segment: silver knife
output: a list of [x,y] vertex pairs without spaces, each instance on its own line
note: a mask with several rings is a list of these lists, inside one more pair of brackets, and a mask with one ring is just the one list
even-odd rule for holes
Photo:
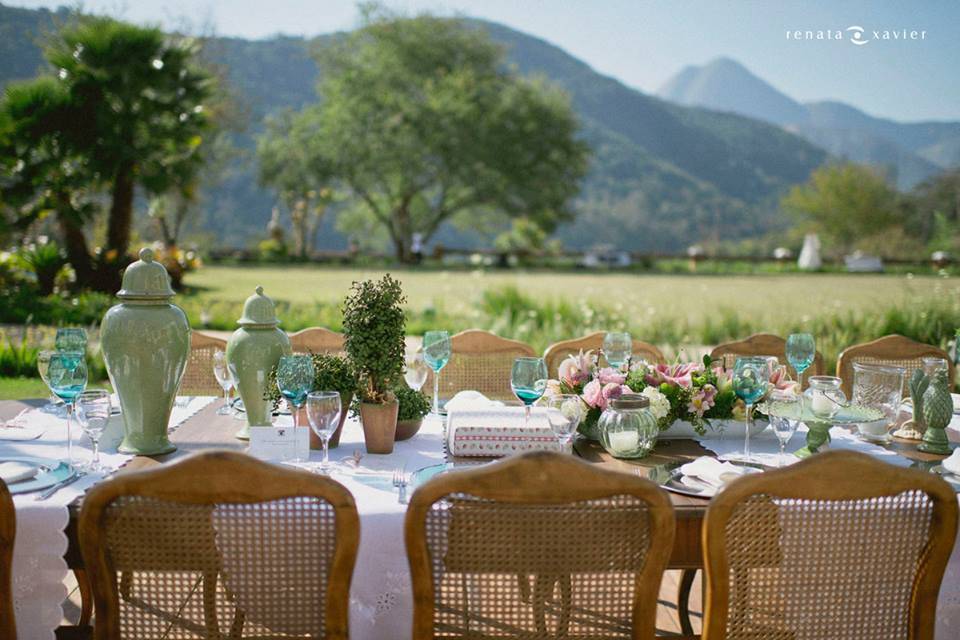
[[86,474],[86,472],[78,470],[63,480],[47,489],[35,498],[36,501],[42,501],[48,499],[60,489],[78,480]]

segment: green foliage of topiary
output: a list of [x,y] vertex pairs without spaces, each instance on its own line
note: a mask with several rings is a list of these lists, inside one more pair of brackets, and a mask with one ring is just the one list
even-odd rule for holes
[[392,388],[402,374],[403,358],[405,347],[405,320],[402,305],[406,300],[399,282],[387,274],[379,281],[368,280],[353,283],[343,305],[343,331],[345,335],[345,349],[358,377],[358,398],[363,402],[382,404],[393,400]]
[[420,419],[429,413],[431,408],[431,403],[429,399],[426,395],[419,391],[412,389],[402,381],[393,390],[396,397],[399,403],[398,416],[398,421],[416,420]]

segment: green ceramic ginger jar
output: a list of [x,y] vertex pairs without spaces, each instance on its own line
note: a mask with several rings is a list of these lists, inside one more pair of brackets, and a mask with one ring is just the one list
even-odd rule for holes
[[286,334],[279,328],[273,301],[263,293],[263,287],[258,285],[254,294],[246,300],[242,317],[236,322],[241,326],[233,334],[228,342],[226,354],[228,363],[237,379],[237,386],[245,407],[247,423],[235,436],[241,439],[249,439],[249,426],[271,426],[272,403],[265,398],[270,371],[276,366],[281,356],[291,354],[290,341]]
[[108,310],[101,323],[102,351],[111,383],[119,396],[124,426],[124,438],[118,448],[119,452],[143,455],[157,455],[171,452],[176,448],[168,439],[169,419],[190,351],[190,329],[185,313],[170,301],[174,294],[168,273],[161,263],[154,262],[152,249],[144,248],[139,252],[140,260],[129,265],[123,275],[122,288],[116,296],[122,301]]

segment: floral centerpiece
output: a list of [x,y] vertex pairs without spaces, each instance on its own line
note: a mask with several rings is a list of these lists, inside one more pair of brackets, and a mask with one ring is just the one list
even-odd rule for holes
[[[639,393],[649,398],[650,408],[662,432],[678,421],[689,422],[698,433],[704,434],[711,425],[711,420],[744,420],[746,408],[744,402],[736,396],[732,382],[732,372],[725,370],[720,361],[712,361],[708,355],[699,363],[652,364],[638,363],[625,371],[598,365],[598,357],[591,351],[581,352],[563,361],[559,367],[558,379],[549,381],[547,394],[577,394],[588,408],[579,428],[580,433],[591,439],[597,439],[596,427],[600,416],[611,402],[625,393]],[[785,389],[794,387],[796,383],[788,379],[785,368],[779,367],[773,373],[770,382],[771,389]]]

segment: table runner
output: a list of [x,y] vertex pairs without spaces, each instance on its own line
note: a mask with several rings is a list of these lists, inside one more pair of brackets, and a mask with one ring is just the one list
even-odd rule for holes
[[[938,598],[935,640],[952,640],[960,637],[960,537],[958,537],[946,570]],[[905,467],[911,466],[911,461],[877,445],[866,442],[844,428],[835,427],[831,429],[831,442],[829,448],[835,450],[851,450],[861,452],[888,463]],[[773,461],[779,450],[779,443],[771,428],[751,438],[751,452],[766,463]],[[743,452],[743,440],[726,437],[722,439],[708,436],[696,438],[700,444],[721,457],[735,457]],[[805,446],[806,427],[801,425],[785,448],[788,452],[797,450]],[[949,428],[960,430],[960,417],[954,416]]]
[[[68,544],[65,529],[69,521],[68,505],[104,476],[91,474],[60,490],[46,501],[38,502],[34,493],[13,496],[17,522],[13,559],[13,591],[18,637],[33,640],[53,639],[62,618],[62,604],[68,595],[64,583],[68,570],[64,557]],[[60,459],[66,456],[66,419],[34,408],[21,417],[31,427],[40,426],[46,430],[39,439],[28,441],[0,440],[0,456],[32,456]],[[177,405],[171,415],[170,428],[176,427],[215,399],[211,397],[195,397]],[[90,458],[90,451],[75,419],[72,426],[74,457],[82,462]],[[102,464],[116,469],[127,462],[132,456],[112,451],[101,452]]]

